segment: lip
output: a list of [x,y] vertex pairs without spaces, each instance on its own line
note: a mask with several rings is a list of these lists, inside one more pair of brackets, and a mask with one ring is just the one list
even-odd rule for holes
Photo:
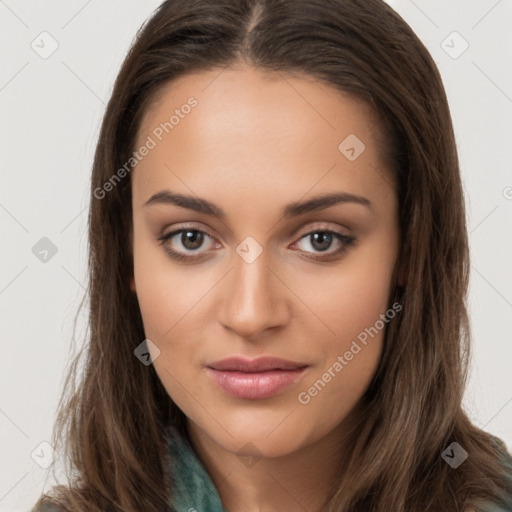
[[207,371],[216,384],[228,394],[237,398],[256,400],[274,396],[290,385],[299,381],[307,368],[307,364],[295,362],[273,357],[262,357],[251,360],[240,357],[232,357],[207,365]]

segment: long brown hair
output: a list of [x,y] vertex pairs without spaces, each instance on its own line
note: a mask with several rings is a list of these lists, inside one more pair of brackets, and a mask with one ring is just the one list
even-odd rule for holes
[[[59,407],[53,440],[71,478],[68,484],[51,489],[52,501],[71,511],[167,511],[171,490],[164,455],[166,449],[164,431],[167,425],[176,425],[185,436],[184,416],[166,393],[152,365],[142,365],[133,352],[145,337],[139,306],[128,284],[133,271],[131,189],[130,176],[119,179],[119,171],[131,159],[141,118],[161,88],[184,73],[222,67],[243,61],[263,70],[305,74],[369,103],[382,123],[387,139],[382,155],[395,171],[400,212],[401,246],[399,259],[402,276],[394,294],[404,309],[388,327],[380,366],[363,399],[364,420],[354,437],[347,470],[332,493],[326,510],[340,512],[359,511],[398,512],[478,509],[479,500],[499,502],[499,495],[512,499],[512,485],[506,478],[499,439],[475,427],[461,407],[469,357],[469,325],[466,307],[469,261],[464,201],[452,123],[440,74],[426,48],[402,18],[381,0],[167,0],[140,29],[119,73],[103,119],[92,171],[89,222],[89,322],[85,345],[73,359]],[[452,442],[456,441],[470,456],[455,470],[440,455]]]

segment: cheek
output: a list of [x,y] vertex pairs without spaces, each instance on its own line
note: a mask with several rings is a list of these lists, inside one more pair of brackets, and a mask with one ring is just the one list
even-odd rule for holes
[[[322,352],[321,363],[304,382],[297,397],[297,402],[302,409],[302,414],[307,416],[312,431],[318,430],[318,434],[327,432],[341,422],[357,404],[367,389],[378,367],[382,351],[384,335],[391,318],[386,316],[389,307],[387,303],[388,287],[383,283],[375,283],[373,279],[361,278],[355,273],[343,283],[358,285],[357,289],[349,289],[345,294],[339,287],[332,290],[331,297],[336,303],[334,308],[331,303],[322,305],[324,312],[331,316],[324,316],[325,321],[337,336],[319,337],[318,350]],[[383,316],[387,321],[382,320]]]
[[298,401],[311,418],[325,419],[324,411],[331,411],[330,426],[336,424],[351,410],[367,389],[378,367],[386,328],[395,316],[395,312],[388,300],[391,287],[392,272],[395,261],[394,246],[374,243],[346,258],[336,273],[326,273],[324,277],[317,275],[301,280],[302,292],[310,291],[308,304],[312,310],[320,312],[321,321],[332,331],[329,336],[318,336],[318,351],[322,353],[321,363],[303,384]]
[[393,266],[395,261],[392,251],[387,254],[377,247],[369,246],[349,255],[336,267],[326,268],[324,272],[304,273],[298,277],[293,278],[297,295],[306,298],[305,302],[310,310],[315,312],[315,318],[310,314],[303,316],[311,322],[318,324],[318,320],[330,331],[330,335],[323,338],[327,344],[324,348],[328,352],[332,352],[334,345],[336,350],[341,350],[348,343],[366,329],[371,327],[390,306],[389,302]]
[[153,363],[156,372],[167,392],[178,406],[187,414],[194,414],[190,394],[191,383],[197,379],[197,372],[200,368],[201,357],[199,353],[201,339],[204,335],[207,319],[201,307],[208,299],[208,294],[215,283],[215,277],[207,273],[194,271],[193,267],[179,267],[170,260],[161,246],[136,235],[134,250],[134,272],[137,296],[142,317],[146,337],[158,347],[159,353]]
[[153,366],[159,378],[167,393],[186,415],[194,415],[194,410],[190,408],[191,404],[190,395],[190,384],[197,375],[197,367],[196,344],[192,341],[194,333],[189,322],[193,318],[194,306],[200,299],[201,292],[192,292],[195,288],[182,283],[178,275],[169,275],[169,264],[166,268],[155,265],[149,265],[140,270],[136,278],[137,286],[137,294],[143,322],[145,334],[158,348],[159,352],[157,358],[153,357]]
[[194,271],[193,267],[180,267],[171,261],[164,248],[144,234],[139,236],[136,232],[134,250],[134,274],[136,285],[136,292],[147,338],[158,340],[171,339],[173,334],[182,324],[187,322],[190,314],[208,291],[212,285],[203,273]]

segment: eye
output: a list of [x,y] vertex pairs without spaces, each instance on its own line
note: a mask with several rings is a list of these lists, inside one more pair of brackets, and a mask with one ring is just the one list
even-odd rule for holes
[[157,238],[157,239],[171,257],[179,261],[190,260],[194,260],[202,256],[208,250],[202,251],[198,250],[203,247],[208,240],[215,240],[206,232],[196,228],[187,228],[185,227],[168,233]]
[[[311,252],[316,255],[315,259],[332,258],[340,255],[346,250],[355,242],[355,238],[344,235],[335,231],[324,229],[317,229],[317,230],[309,232],[302,236],[300,240],[293,245],[298,246],[302,245],[302,250],[305,252]],[[307,249],[312,247],[312,251]],[[330,249],[334,246],[333,250]]]

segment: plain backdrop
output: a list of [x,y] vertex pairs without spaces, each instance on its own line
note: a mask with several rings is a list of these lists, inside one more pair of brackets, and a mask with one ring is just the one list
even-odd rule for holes
[[[92,159],[101,119],[116,73],[137,30],[160,2],[156,0],[70,0],[64,1],[0,0],[1,46],[0,94],[1,110],[1,172],[0,199],[1,253],[0,276],[1,334],[0,457],[2,468],[0,479],[0,511],[28,511],[42,491],[47,470],[42,466],[51,462],[50,437],[65,368],[68,363],[73,320],[85,288],[88,188]],[[508,0],[397,0],[390,3],[400,13],[427,46],[441,72],[451,107],[467,201],[472,263],[470,311],[474,344],[471,374],[464,403],[475,423],[503,440],[512,449],[512,345],[510,336],[512,312],[512,170],[512,56],[512,2]],[[77,339],[84,333],[85,318],[78,318]]]

